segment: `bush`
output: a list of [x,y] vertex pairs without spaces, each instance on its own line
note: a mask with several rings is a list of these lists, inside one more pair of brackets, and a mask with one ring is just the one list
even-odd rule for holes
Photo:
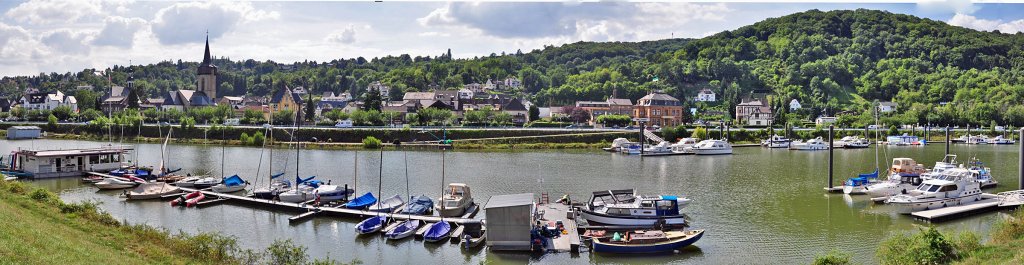
[[367,137],[363,139],[362,144],[363,142],[363,147],[367,149],[374,149],[381,148],[382,144],[382,141],[372,136],[367,136]]
[[247,133],[243,132],[240,136],[240,139],[239,139],[242,145],[252,145],[252,139]]
[[265,253],[269,258],[270,264],[290,265],[293,264],[305,264],[308,259],[305,247],[296,245],[291,239],[283,240],[278,239],[274,241],[266,250]]
[[[977,240],[977,236],[972,236],[968,235],[957,238],[957,242],[952,242],[943,234],[933,227],[926,229],[921,229],[920,232],[912,235],[904,234],[897,234],[887,239],[880,244],[878,249],[877,256],[883,264],[946,264],[957,260],[967,254],[966,250],[958,249],[958,245],[973,248],[978,245],[977,241],[971,243],[970,240]],[[959,240],[967,240],[962,242]]]
[[41,188],[37,188],[32,191],[28,196],[37,202],[48,203],[56,201],[57,196],[51,192],[45,189]]
[[851,254],[847,253],[833,249],[824,255],[822,256],[816,256],[812,264],[819,265],[839,265],[850,264]]

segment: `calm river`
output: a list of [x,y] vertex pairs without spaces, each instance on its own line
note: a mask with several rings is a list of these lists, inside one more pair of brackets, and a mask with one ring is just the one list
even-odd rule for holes
[[[888,206],[872,204],[866,196],[826,195],[821,189],[827,183],[828,151],[798,151],[738,148],[732,156],[683,156],[643,158],[593,151],[458,151],[446,153],[446,182],[463,182],[471,186],[475,200],[483,205],[491,195],[531,192],[538,196],[545,191],[555,199],[568,192],[576,200],[589,198],[590,191],[636,187],[643,194],[682,194],[695,200],[684,211],[691,215],[693,228],[708,229],[702,241],[675,254],[632,256],[550,254],[542,256],[482,251],[467,253],[450,244],[426,244],[411,239],[393,243],[376,236],[356,237],[353,228],[358,220],[319,217],[297,225],[288,225],[289,214],[226,204],[197,210],[168,207],[166,202],[126,202],[116,196],[120,192],[102,192],[75,179],[47,180],[34,182],[58,192],[67,201],[98,200],[102,208],[119,219],[191,233],[217,231],[238,237],[245,248],[263,249],[276,239],[291,239],[307,247],[313,257],[329,256],[340,261],[358,259],[367,264],[440,264],[485,263],[508,264],[531,263],[722,264],[807,263],[816,255],[834,248],[853,253],[857,263],[877,263],[874,257],[876,244],[892,233],[912,231],[927,224],[893,212]],[[382,159],[378,151],[339,151],[305,150],[299,154],[299,174],[339,184],[354,184],[353,158],[358,152],[358,193],[378,190],[378,171],[383,158],[383,195],[406,194],[405,154],[408,158],[409,193],[437,196],[442,184],[441,175],[442,152],[432,151],[384,151]],[[237,174],[255,184],[265,184],[268,167],[295,175],[296,160],[294,150],[276,149],[271,160],[260,148],[230,147],[224,149],[226,175]],[[955,146],[951,149],[964,162],[973,155],[991,167],[1000,186],[987,192],[1011,190],[1017,184],[1017,146]],[[221,175],[222,148],[218,146],[173,145],[168,148],[170,167],[183,167],[185,172],[209,172],[213,175]],[[874,170],[875,149],[836,150],[836,185],[847,177]],[[883,148],[880,159],[884,170],[893,157],[911,157],[929,167],[943,157],[943,146]],[[17,148],[68,148],[100,146],[102,142],[51,140],[0,141],[0,150],[4,155]],[[1004,213],[996,212],[936,224],[943,230],[969,229],[984,235]],[[160,159],[160,145],[144,144],[138,146],[139,161],[145,165],[157,165]]]

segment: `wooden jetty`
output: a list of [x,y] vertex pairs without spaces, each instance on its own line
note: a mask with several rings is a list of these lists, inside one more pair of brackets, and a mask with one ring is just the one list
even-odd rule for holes
[[538,211],[543,211],[543,217],[539,220],[549,226],[554,225],[557,221],[561,221],[567,233],[563,234],[556,238],[549,239],[548,246],[552,246],[548,251],[557,252],[578,252],[581,241],[578,231],[576,217],[575,213],[570,206],[558,203],[550,204],[541,204],[537,206]]
[[[307,203],[293,203],[254,198],[246,196],[227,194],[204,190],[200,191],[208,197],[214,198],[218,198],[218,203],[224,202],[240,204],[269,209],[287,211],[300,213],[299,215],[288,219],[291,222],[296,222],[313,217],[326,215],[344,217],[357,217],[386,216],[398,220],[418,220],[432,223],[442,221],[442,217],[438,216],[415,215],[369,211],[327,206],[318,206]],[[473,219],[479,211],[479,205],[472,205],[463,216],[457,217],[444,217],[443,220],[455,224],[461,224],[469,222],[478,222],[478,220]],[[186,192],[193,192],[197,189],[185,188],[180,188]]]
[[993,194],[984,193],[981,200],[962,204],[955,206],[950,206],[937,209],[920,211],[911,213],[911,215],[916,219],[931,222],[936,222],[964,216],[982,212],[996,210],[1001,200],[1000,196]]

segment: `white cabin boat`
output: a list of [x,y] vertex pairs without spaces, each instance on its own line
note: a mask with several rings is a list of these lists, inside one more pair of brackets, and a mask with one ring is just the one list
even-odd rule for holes
[[679,211],[691,200],[680,196],[640,196],[633,190],[609,190],[595,192],[586,207],[581,209],[581,217],[592,223],[610,225],[633,226],[653,226],[660,222],[666,225],[685,225],[685,216]]
[[1011,139],[1005,138],[1000,135],[995,137],[988,140],[989,145],[990,144],[1001,145],[1010,145],[1015,144],[1015,141]]
[[719,140],[705,140],[698,143],[691,148],[695,154],[700,155],[708,155],[731,154],[733,152],[731,144],[725,141]]
[[443,217],[454,217],[461,216],[474,204],[470,188],[467,184],[459,183],[451,183],[444,191],[443,195],[438,200],[439,204],[435,205],[435,210]]
[[863,148],[867,148],[869,145],[869,141],[861,137],[855,136],[847,136],[842,138],[834,144],[834,147],[839,148],[852,149]]
[[633,143],[628,140],[629,139],[623,138],[618,138],[614,139],[610,147],[606,148],[603,148],[603,150],[611,152],[618,152],[622,149],[631,144]]
[[696,138],[682,138],[676,143],[671,145],[671,151],[674,153],[689,154],[693,154],[692,147],[696,145],[698,141]]
[[761,146],[769,148],[789,148],[793,140],[778,135],[774,135],[770,138],[762,141]]
[[908,214],[913,212],[954,206],[969,202],[980,200],[982,194],[979,183],[971,180],[972,176],[970,170],[957,168],[948,170],[933,179],[926,180],[916,189],[905,194],[893,196],[886,200],[886,204],[892,204],[898,208],[897,212],[904,214]]
[[805,142],[795,142],[790,145],[791,150],[828,150],[828,144],[823,141],[821,137],[816,137],[816,138],[808,140]]
[[644,148],[644,154],[669,154],[673,153],[672,150],[673,152],[671,145],[668,141],[664,141],[657,144],[658,145],[651,146]]
[[924,145],[925,141],[916,136],[912,136],[907,134],[904,134],[900,136],[887,136],[886,141],[887,145],[894,146],[901,146],[920,145]]
[[12,166],[14,170],[29,174],[33,178],[80,177],[85,175],[89,172],[106,172],[117,169],[122,168],[125,154],[133,149],[125,147],[105,147],[103,148],[55,150],[20,150],[15,152]]

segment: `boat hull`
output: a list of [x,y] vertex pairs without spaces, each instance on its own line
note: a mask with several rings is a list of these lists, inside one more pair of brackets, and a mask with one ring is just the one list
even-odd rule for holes
[[590,223],[594,223],[607,225],[626,226],[653,226],[663,220],[665,225],[675,226],[678,225],[684,225],[686,222],[684,216],[680,215],[674,216],[623,216],[603,214],[583,209],[580,215]]
[[651,244],[639,244],[635,245],[619,244],[607,242],[593,241],[592,250],[599,253],[656,253],[669,252],[691,245],[701,239],[701,238],[705,230],[698,230],[695,235],[680,238],[673,240]]
[[413,235],[417,230],[420,226],[420,220],[407,220],[400,224],[393,230],[385,234],[385,238],[392,240],[397,240],[401,239],[406,238]]
[[693,149],[693,153],[697,155],[722,155],[731,154],[733,153],[732,149]]
[[897,195],[901,194],[905,194],[909,191],[914,190],[917,186],[912,184],[906,183],[900,183],[902,184],[891,185],[893,184],[885,185],[871,185],[866,188],[864,192],[868,195],[872,197],[884,197]]
[[244,190],[246,186],[244,185],[227,186],[223,185],[217,185],[212,187],[213,192],[224,193],[231,193],[238,192]]
[[899,214],[908,214],[919,211],[930,210],[959,205],[963,203],[980,200],[980,194],[971,195],[962,197],[935,199],[908,201],[895,201],[891,199],[886,202],[896,207]]

